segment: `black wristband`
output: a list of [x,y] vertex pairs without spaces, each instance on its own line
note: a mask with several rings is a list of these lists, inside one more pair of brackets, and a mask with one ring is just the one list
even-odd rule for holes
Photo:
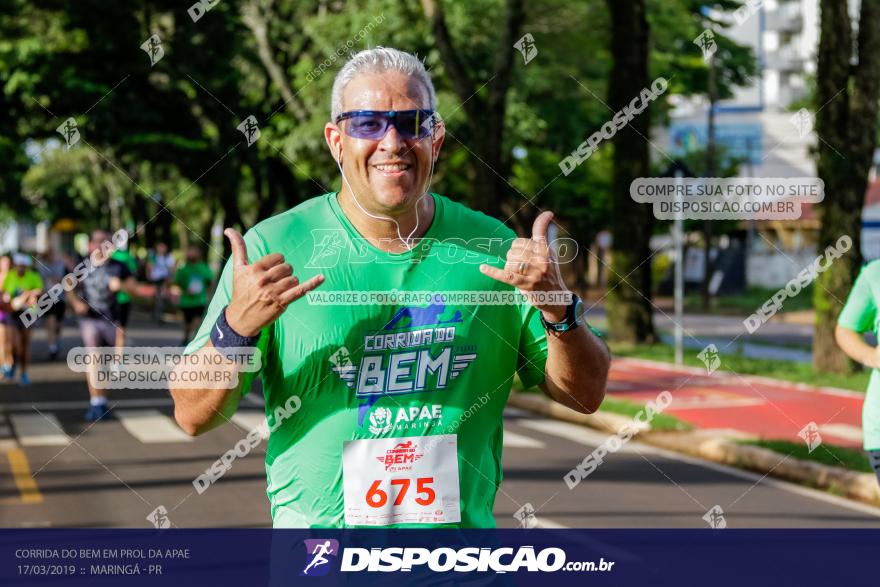
[[214,347],[218,349],[237,347],[255,347],[259,339],[259,334],[248,337],[238,334],[228,323],[225,314],[228,305],[222,309],[214,326],[211,331],[210,339]]

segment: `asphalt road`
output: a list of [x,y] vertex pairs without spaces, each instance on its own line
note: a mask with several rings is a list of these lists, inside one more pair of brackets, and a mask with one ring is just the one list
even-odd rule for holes
[[[38,362],[31,371],[32,385],[26,389],[7,382],[0,386],[0,527],[151,527],[150,514],[160,507],[175,527],[246,527],[270,525],[262,446],[238,461],[219,482],[200,495],[194,489],[191,481],[246,434],[263,413],[258,400],[246,402],[232,423],[192,440],[174,427],[171,402],[164,391],[131,391],[114,395],[110,403],[117,418],[91,426],[82,420],[87,392],[81,374],[71,373],[64,362],[45,363],[45,345],[39,339],[34,350]],[[607,436],[582,427],[553,421],[510,409],[505,415],[504,480],[496,499],[495,513],[498,527],[519,527],[523,522],[513,514],[530,511],[525,520],[543,527],[664,528],[709,527],[703,518],[711,508],[731,527],[880,527],[880,510],[815,491],[631,442],[606,458],[601,467],[571,491],[562,476],[605,440]],[[175,344],[180,338],[175,327],[151,327],[144,322],[132,330],[132,342],[139,345]],[[65,329],[66,347],[78,344],[75,328]]]

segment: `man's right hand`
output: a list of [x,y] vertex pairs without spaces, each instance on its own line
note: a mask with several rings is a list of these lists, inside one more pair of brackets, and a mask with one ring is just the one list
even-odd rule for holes
[[243,238],[235,229],[227,228],[223,233],[229,238],[233,257],[233,290],[230,302],[226,311],[226,319],[230,327],[239,334],[246,337],[255,336],[265,327],[272,323],[284,312],[288,305],[319,286],[324,280],[323,274],[319,274],[301,284],[293,272],[292,266],[284,262],[284,257],[277,253],[268,254],[251,265],[248,260],[246,246]]

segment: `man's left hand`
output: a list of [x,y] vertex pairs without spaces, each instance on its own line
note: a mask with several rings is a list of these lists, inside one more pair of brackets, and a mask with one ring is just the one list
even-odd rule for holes
[[[531,239],[516,238],[508,251],[504,268],[499,269],[486,264],[479,265],[481,272],[492,278],[515,287],[525,294],[544,292],[567,292],[554,252],[547,244],[547,229],[554,216],[552,212],[544,211],[534,220]],[[567,304],[557,304],[535,303],[534,298],[529,296],[531,303],[543,313],[545,319],[551,322],[558,322],[564,320]]]

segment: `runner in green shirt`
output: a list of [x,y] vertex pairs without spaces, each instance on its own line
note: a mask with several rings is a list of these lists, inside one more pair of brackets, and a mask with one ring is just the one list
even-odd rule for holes
[[17,368],[20,373],[20,383],[24,386],[29,385],[30,381],[27,372],[30,355],[31,332],[25,325],[21,318],[22,313],[28,308],[36,304],[37,300],[43,289],[43,282],[38,272],[32,269],[32,259],[30,255],[17,253],[13,255],[13,269],[7,273],[2,284],[2,292],[10,304],[13,310],[8,317],[8,338],[12,340],[13,364],[4,374],[7,379],[13,379]]
[[[121,352],[125,344],[127,325],[131,313],[132,301],[132,295],[127,291],[121,290],[116,293],[117,300],[119,321],[116,333],[116,348]],[[137,262],[134,256],[126,249],[119,249],[114,251],[111,255],[111,259],[118,261],[127,267],[132,276],[137,276]]]
[[[442,124],[423,106],[436,104],[428,76],[416,57],[391,49],[381,48],[358,53],[339,73],[348,113],[334,100],[334,117],[324,133],[331,150],[342,170],[343,190],[319,196],[255,226],[243,237],[227,228],[234,256],[224,269],[202,326],[186,352],[211,361],[231,347],[256,346],[261,352],[261,379],[269,432],[266,461],[269,500],[275,527],[494,527],[493,505],[502,475],[503,410],[516,372],[526,387],[538,385],[554,399],[582,412],[593,412],[602,400],[610,360],[605,346],[588,328],[580,328],[579,302],[535,297],[532,305],[520,299],[499,301],[501,294],[558,292],[566,290],[545,234],[553,215],[546,211],[536,219],[531,239],[519,238],[501,222],[426,189],[443,139]],[[242,395],[250,389],[251,378],[242,374],[239,384],[222,394],[184,382],[200,368],[183,365],[171,386],[177,422],[192,435],[221,424],[233,414]],[[193,482],[200,494],[224,474],[228,461],[220,461]],[[400,293],[429,292],[427,297],[399,299]],[[223,376],[233,370],[217,367],[210,373]]]
[[200,326],[207,304],[207,293],[215,276],[209,267],[201,258],[201,250],[196,246],[190,246],[187,250],[185,263],[177,270],[174,280],[175,288],[179,296],[178,306],[182,311],[184,322],[183,346],[189,342],[192,334]]
[[847,355],[871,369],[871,373],[862,412],[863,428],[863,444],[880,481],[880,370],[880,349],[870,346],[864,341],[863,333],[870,332],[877,336],[880,332],[880,317],[877,310],[880,303],[880,261],[874,260],[863,267],[838,318],[836,333],[836,339],[841,348]]

